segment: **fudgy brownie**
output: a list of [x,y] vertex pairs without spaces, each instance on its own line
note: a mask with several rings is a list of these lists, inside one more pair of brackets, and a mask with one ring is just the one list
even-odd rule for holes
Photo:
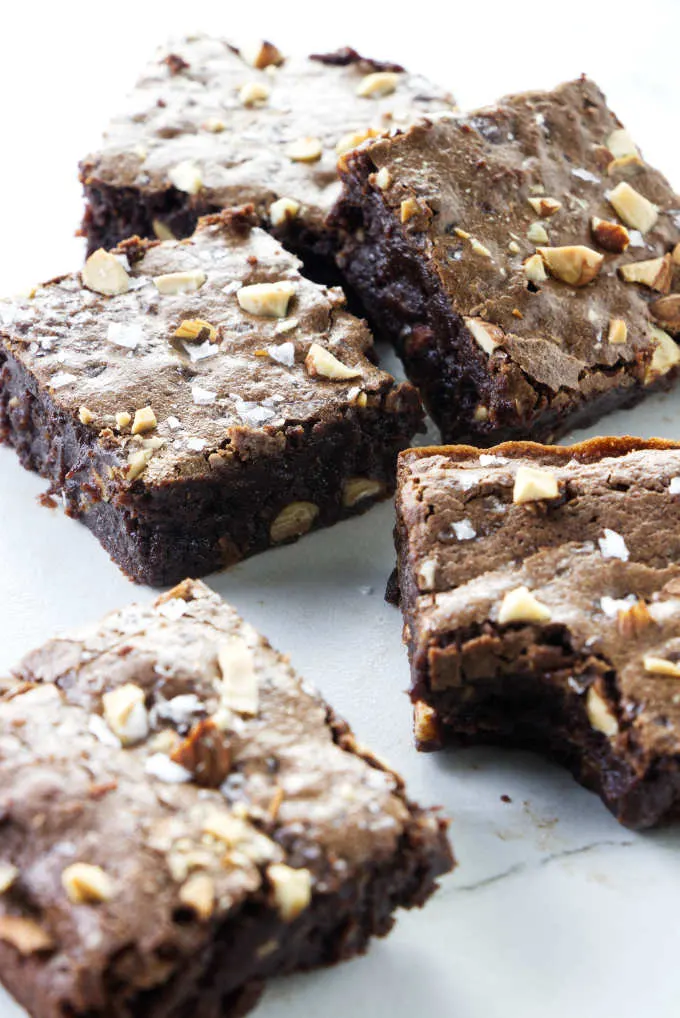
[[432,749],[448,739],[494,742],[542,750],[566,764],[581,782],[597,791],[622,824],[642,828],[678,816],[680,804],[680,444],[653,440],[600,438],[564,449],[527,443],[504,443],[486,454],[465,445],[407,451],[400,457],[397,538],[400,587],[411,666],[417,742]]
[[371,936],[388,933],[396,907],[422,905],[453,862],[442,818],[409,802],[399,777],[358,745],[349,729],[268,643],[203,584],[187,580],[151,605],[131,605],[76,633],[52,640],[23,659],[0,701],[0,978],[34,1017],[184,1018],[197,1013],[204,1018],[239,1015],[253,1005],[269,976],[337,961],[364,951]]
[[343,311],[343,292],[315,285],[300,275],[298,260],[253,224],[252,207],[206,217],[191,240],[168,242],[127,240],[114,253],[94,252],[81,273],[62,277],[36,289],[31,297],[0,302],[0,438],[15,447],[23,464],[49,478],[69,513],[85,522],[124,571],[134,579],[158,585],[200,575],[363,510],[393,490],[397,451],[405,447],[423,419],[418,397],[411,385],[398,385],[369,360],[373,342],[365,324]]
[[464,116],[450,115],[392,138],[370,143],[343,158],[344,194],[332,218],[343,235],[338,263],[365,303],[370,319],[393,340],[445,440],[470,439],[485,446],[502,438],[527,437],[551,439],[614,408],[632,405],[651,389],[669,385],[679,369],[680,352],[672,337],[680,333],[680,200],[661,174],[648,166],[593,82],[583,78],[547,93],[533,92],[505,98],[497,106]]
[[323,218],[338,194],[337,156],[369,135],[413,123],[428,113],[452,107],[451,97],[422,78],[408,74],[401,66],[364,59],[351,49],[306,58],[286,57],[273,45],[265,42],[240,49],[221,39],[197,36],[181,40],[163,51],[147,69],[130,98],[127,111],[110,125],[102,150],[84,159],[80,169],[88,205],[83,226],[90,250],[111,246],[133,234],[164,239],[190,235],[199,216],[226,207],[253,202],[266,225],[299,251],[328,255],[331,247]]

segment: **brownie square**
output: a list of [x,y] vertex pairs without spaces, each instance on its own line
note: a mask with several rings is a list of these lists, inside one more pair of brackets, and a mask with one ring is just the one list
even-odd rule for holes
[[465,439],[484,446],[503,439],[529,437],[552,440],[570,429],[590,423],[608,410],[632,405],[653,389],[669,386],[677,374],[680,353],[674,339],[680,332],[680,200],[663,176],[647,164],[594,83],[584,78],[548,92],[531,92],[503,99],[498,105],[468,115],[450,116],[367,145],[343,158],[344,193],[333,218],[342,234],[339,264],[363,300],[371,320],[393,340],[446,442]]
[[579,781],[596,791],[623,825],[642,828],[677,817],[680,803],[680,444],[655,440],[600,438],[570,447],[550,447],[529,443],[505,443],[484,453],[465,445],[407,451],[400,458],[397,503],[397,540],[400,587],[412,676],[411,694],[415,704],[416,736],[421,748],[435,748],[449,740],[492,742],[540,750],[568,766]]
[[337,156],[370,134],[408,125],[433,112],[453,107],[450,95],[418,76],[409,74],[399,65],[365,59],[351,49],[309,57],[285,56],[270,42],[239,48],[226,41],[201,35],[185,38],[164,49],[143,73],[123,113],[109,127],[101,149],[80,163],[87,205],[83,228],[90,252],[100,246],[110,247],[131,235],[185,238],[192,232],[199,216],[230,206],[253,202],[264,225],[286,239],[287,245],[306,253],[330,257],[329,235],[323,219],[338,193]]
[[0,856],[0,979],[34,1018],[135,1018],[186,1018],[190,1013],[212,1018],[241,1015],[255,1003],[267,977],[332,963],[364,951],[371,936],[388,933],[395,908],[422,905],[453,862],[443,819],[407,800],[400,778],[358,745],[350,730],[255,630],[201,583],[186,581],[152,604],[128,606],[75,633],[52,640],[23,659],[0,699],[0,809],[3,835]]
[[251,207],[204,218],[193,238],[180,242],[129,240],[112,253],[95,252],[82,271],[39,286],[30,297],[0,302],[0,438],[14,446],[23,464],[47,477],[69,513],[87,524],[121,568],[135,580],[161,585],[208,572],[361,511],[393,491],[397,455],[421,424],[422,410],[413,387],[399,384],[371,363],[372,338],[365,324],[343,311],[343,292],[314,284],[301,276],[297,259],[256,226]]

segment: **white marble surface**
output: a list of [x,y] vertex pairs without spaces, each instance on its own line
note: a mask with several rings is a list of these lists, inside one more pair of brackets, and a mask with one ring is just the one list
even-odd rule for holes
[[[382,601],[383,585],[393,563],[391,506],[385,505],[363,517],[250,561],[208,581],[281,648],[351,722],[360,736],[405,773],[413,796],[442,806],[453,819],[452,836],[460,865],[424,911],[401,915],[394,932],[361,959],[330,971],[288,979],[271,986],[257,1012],[258,1018],[339,1017],[353,1012],[362,1018],[398,1018],[425,1013],[463,1018],[634,1018],[674,1018],[679,1010],[675,973],[680,947],[680,929],[672,904],[680,894],[680,831],[637,835],[620,828],[596,798],[576,785],[565,772],[531,755],[482,749],[419,757],[411,747],[406,658],[400,642],[400,615]],[[343,25],[327,5],[259,3],[254,25],[224,3],[135,3],[121,0],[113,7],[95,9],[80,3],[50,5],[38,27],[33,5],[2,13],[4,53],[0,66],[0,116],[5,144],[0,165],[3,235],[0,264],[3,292],[78,266],[81,243],[71,237],[81,209],[74,168],[149,50],[168,33],[202,27],[239,36],[264,32],[283,46],[318,50],[344,44],[402,61],[448,82],[465,105],[481,103],[513,88],[549,86],[586,69],[602,84],[650,157],[680,186],[677,59],[680,19],[677,0],[564,9],[554,5],[532,10],[502,3],[379,10],[353,1],[342,4]],[[23,471],[8,450],[0,450],[0,668],[4,669],[43,638],[131,600],[153,596],[126,581],[83,527],[36,503],[45,483]],[[597,431],[678,437],[680,392],[603,421]],[[0,992],[0,1018],[16,1018],[23,1013]]]

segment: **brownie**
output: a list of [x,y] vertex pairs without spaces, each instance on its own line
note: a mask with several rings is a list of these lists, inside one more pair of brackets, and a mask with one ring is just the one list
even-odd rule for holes
[[299,261],[255,225],[251,206],[204,218],[192,239],[176,242],[128,240],[113,253],[95,252],[81,273],[65,276],[37,288],[30,297],[0,302],[0,438],[14,446],[23,464],[49,478],[69,513],[85,522],[124,571],[135,580],[161,585],[200,575],[364,510],[393,491],[397,452],[408,445],[423,416],[416,391],[407,383],[398,385],[372,363],[372,338],[364,323],[344,312],[342,291],[317,285],[300,276]]
[[371,133],[402,127],[432,112],[453,107],[450,95],[420,77],[406,73],[401,66],[364,59],[351,49],[309,57],[285,56],[269,42],[240,49],[221,39],[195,35],[170,45],[148,66],[130,98],[126,111],[111,123],[101,150],[80,163],[87,204],[83,226],[90,252],[100,246],[109,247],[131,235],[183,238],[191,233],[199,216],[226,207],[253,202],[265,224],[299,252],[329,257],[331,244],[323,219],[340,191],[336,167],[338,155]]
[[568,766],[579,781],[596,791],[621,823],[638,829],[676,818],[680,812],[680,443],[626,438],[599,438],[563,449],[522,442],[501,444],[486,454],[466,445],[405,451],[400,459],[397,505],[397,539],[401,596],[412,674],[411,694],[415,704],[416,738],[424,749],[448,742],[491,742],[543,751]]
[[396,908],[422,905],[453,863],[444,822],[436,812],[419,808],[406,797],[401,779],[356,742],[349,728],[262,637],[202,583],[187,580],[151,604],[128,606],[72,634],[54,639],[22,660],[0,701],[0,815],[3,833],[0,868],[0,978],[33,1017],[185,1018],[198,1012],[204,1018],[239,1015],[254,1004],[267,977],[342,960],[364,951],[370,938],[388,933]]
[[615,408],[632,405],[653,389],[669,386],[677,373],[680,354],[673,338],[680,333],[680,200],[662,175],[647,165],[594,83],[583,78],[548,92],[523,93],[468,115],[449,115],[394,137],[368,144],[343,158],[344,194],[332,218],[342,233],[338,263],[366,306],[370,319],[390,337],[446,441],[467,440],[486,446],[502,439],[532,437],[550,440]]

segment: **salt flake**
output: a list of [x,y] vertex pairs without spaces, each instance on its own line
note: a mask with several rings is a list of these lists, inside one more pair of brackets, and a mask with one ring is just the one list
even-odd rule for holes
[[128,324],[117,322],[111,322],[108,327],[107,334],[107,340],[113,344],[120,347],[133,350],[144,340],[144,332],[141,326],[137,324]]
[[622,536],[616,532],[606,528],[604,530],[604,537],[598,539],[599,548],[604,558],[616,558],[627,562],[629,558],[629,552]]
[[167,755],[160,753],[156,753],[148,757],[145,763],[145,772],[163,782],[171,784],[178,784],[188,782],[192,780],[192,773],[185,768],[171,760]]

